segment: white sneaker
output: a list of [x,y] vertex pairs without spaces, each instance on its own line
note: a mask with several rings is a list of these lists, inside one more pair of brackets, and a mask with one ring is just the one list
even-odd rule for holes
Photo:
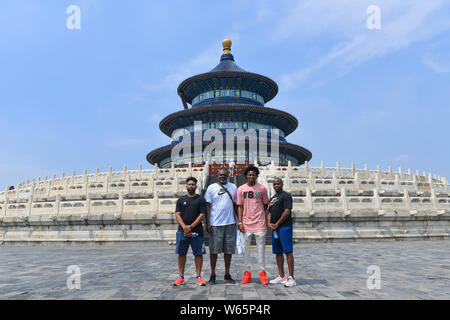
[[270,280],[270,284],[285,284],[286,280],[287,281],[285,277],[282,278],[281,276],[278,276],[274,279]]
[[294,279],[290,276],[289,275],[287,282],[286,280],[284,284],[285,286],[286,287],[292,287],[296,286],[296,280]]

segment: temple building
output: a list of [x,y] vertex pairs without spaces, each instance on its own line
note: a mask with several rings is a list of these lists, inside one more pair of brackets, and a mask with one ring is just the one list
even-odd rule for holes
[[[279,110],[265,107],[265,103],[273,99],[278,94],[278,86],[272,79],[255,73],[248,72],[237,65],[231,52],[231,40],[225,39],[223,43],[223,53],[217,66],[208,72],[193,76],[185,80],[179,85],[178,90],[184,109],[167,116],[160,122],[160,130],[168,136],[173,138],[177,129],[192,137],[191,141],[195,141],[195,131],[199,132],[202,136],[209,129],[219,129],[224,138],[222,150],[214,150],[205,157],[205,149],[211,141],[202,141],[199,148],[189,145],[190,151],[183,155],[183,160],[173,164],[172,149],[181,143],[181,139],[176,139],[170,144],[152,151],[147,156],[148,162],[161,168],[168,168],[173,165],[178,166],[190,163],[200,165],[214,162],[214,156],[222,156],[223,162],[217,164],[212,172],[216,172],[219,167],[226,167],[232,162],[237,164],[236,168],[238,173],[247,165],[256,161],[260,166],[268,165],[276,156],[277,164],[287,166],[289,162],[296,167],[310,160],[312,156],[310,151],[300,146],[286,142],[286,137],[298,127],[298,120],[289,113]],[[226,134],[228,129],[244,132],[256,132],[256,138],[250,134],[245,142],[245,148],[239,147],[237,139]],[[251,140],[258,146],[257,155],[252,153]],[[270,148],[261,151],[260,143],[266,141]],[[235,147],[230,151],[226,146],[230,141]]]

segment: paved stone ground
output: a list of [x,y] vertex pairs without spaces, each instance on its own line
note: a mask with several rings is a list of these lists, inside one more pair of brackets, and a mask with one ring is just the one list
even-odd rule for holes
[[[176,261],[175,247],[167,244],[149,243],[129,243],[100,245],[92,244],[63,245],[59,244],[47,245],[19,246],[0,245],[0,299],[191,299],[195,300],[210,299],[394,299],[450,299],[450,242],[446,240],[423,240],[419,241],[406,241],[296,244],[294,248],[297,286],[292,288],[285,288],[280,285],[263,286],[257,280],[248,285],[219,283],[213,286],[199,287],[195,285],[194,264],[190,251],[188,255],[186,278],[187,284],[182,287],[171,287],[178,274]],[[367,289],[367,267],[376,264],[381,270],[381,289],[372,290]],[[69,290],[65,282],[69,276],[66,272],[69,265],[78,265],[81,270],[81,288]],[[241,279],[244,271],[243,258],[234,256],[232,266],[232,277]],[[269,278],[277,274],[275,260],[270,247],[266,247],[266,261]],[[205,256],[203,272],[205,280],[209,280],[209,257]],[[223,273],[223,258],[219,257],[217,274],[220,280]],[[256,249],[253,247],[253,257],[256,263]]]

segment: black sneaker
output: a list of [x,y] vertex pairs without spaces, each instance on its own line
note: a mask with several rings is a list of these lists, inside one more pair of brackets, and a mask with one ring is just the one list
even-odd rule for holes
[[227,275],[226,276],[225,274],[224,279],[226,283],[230,283],[233,284],[237,282],[233,279],[232,278],[230,274]]
[[214,274],[213,273],[210,277],[209,281],[207,282],[211,285],[217,284],[216,283],[216,275]]

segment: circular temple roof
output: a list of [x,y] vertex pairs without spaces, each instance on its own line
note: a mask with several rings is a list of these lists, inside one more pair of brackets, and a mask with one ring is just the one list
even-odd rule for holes
[[286,112],[266,107],[243,105],[237,106],[233,105],[231,106],[213,106],[198,108],[193,108],[176,112],[167,116],[161,121],[159,126],[161,131],[170,138],[174,130],[192,125],[194,121],[212,122],[215,121],[252,121],[275,126],[282,129],[286,137],[298,127],[298,120],[293,116]]
[[223,41],[224,53],[221,57],[220,62],[215,68],[208,72],[191,77],[183,81],[178,88],[178,94],[187,101],[191,105],[193,99],[200,94],[208,91],[226,89],[241,89],[257,93],[263,98],[266,103],[275,97],[278,92],[278,86],[272,79],[258,74],[249,72],[237,66],[231,53],[231,40],[226,39]]
[[[306,161],[310,161],[312,157],[311,152],[307,149],[300,146],[281,141],[280,140],[279,147],[279,152],[287,154],[295,157],[300,165]],[[146,157],[147,161],[153,165],[161,163],[165,159],[171,157],[171,151],[174,145],[170,144],[152,151],[148,153]],[[203,147],[201,149],[212,142],[207,142],[203,141],[202,143]],[[227,150],[225,145],[223,150]],[[248,143],[246,141],[246,146]]]

